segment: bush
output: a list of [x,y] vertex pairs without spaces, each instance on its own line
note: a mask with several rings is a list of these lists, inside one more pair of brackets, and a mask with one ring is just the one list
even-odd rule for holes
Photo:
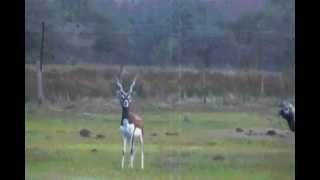
[[[275,73],[254,72],[236,72],[232,74],[223,72],[213,71],[206,74],[206,88],[204,92],[201,86],[201,72],[193,70],[184,70],[182,73],[182,78],[179,83],[178,80],[178,71],[167,70],[152,68],[142,68],[140,70],[136,67],[130,66],[125,68],[125,72],[122,78],[125,90],[128,90],[130,84],[134,76],[139,72],[139,77],[135,89],[135,96],[143,98],[159,98],[163,99],[170,96],[175,96],[178,94],[178,82],[184,93],[183,98],[201,97],[206,94],[207,96],[211,95],[215,96],[226,97],[231,93],[236,97],[260,97],[261,75],[264,73],[264,95],[273,97],[294,96],[294,79],[284,77]],[[115,66],[97,65],[79,65],[75,66],[61,65],[46,65],[44,73],[44,89],[46,98],[52,102],[59,100],[73,101],[82,97],[107,98],[115,96],[115,87],[112,81],[114,77],[118,72],[119,68]],[[36,100],[36,72],[33,65],[26,65],[25,72],[26,77],[25,96],[25,101],[32,101]]]

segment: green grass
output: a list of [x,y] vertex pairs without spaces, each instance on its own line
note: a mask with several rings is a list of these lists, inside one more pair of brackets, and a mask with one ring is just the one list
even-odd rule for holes
[[[182,179],[218,179],[256,180],[275,179],[290,180],[295,178],[294,173],[295,164],[294,155],[294,146],[277,138],[267,137],[260,139],[254,139],[243,137],[234,137],[229,135],[237,126],[246,129],[270,128],[287,129],[283,122],[281,127],[278,122],[280,119],[274,117],[271,123],[265,116],[257,113],[236,113],[232,112],[208,113],[195,113],[189,114],[190,123],[183,120],[184,115],[176,112],[156,113],[143,113],[145,121],[145,169],[140,171],[140,150],[137,151],[134,170],[128,168],[120,169],[121,149],[119,127],[120,114],[94,115],[90,118],[76,114],[72,116],[57,117],[26,115],[26,130],[25,134],[26,142],[26,179],[34,180],[53,179],[82,180],[117,179]],[[93,132],[91,138],[81,138],[78,131],[82,128],[87,128]],[[95,134],[102,134],[107,137],[103,139],[95,139]],[[178,136],[166,136],[165,132],[177,132]],[[126,168],[128,164],[129,157],[127,155]],[[95,148],[98,152],[90,152]],[[157,136],[150,135],[157,132]],[[219,155],[222,159],[216,159]]]

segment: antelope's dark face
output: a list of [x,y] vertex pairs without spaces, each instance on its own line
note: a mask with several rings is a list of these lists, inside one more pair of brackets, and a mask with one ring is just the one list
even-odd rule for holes
[[120,105],[124,108],[128,108],[131,102],[132,101],[131,96],[130,94],[124,92],[124,93],[122,92],[117,93],[119,94],[118,97],[119,95]]
[[288,115],[294,114],[294,108],[292,104],[287,102],[283,102],[279,105],[280,109],[279,114],[280,115],[283,117],[290,116]]
[[136,77],[130,86],[128,93],[127,91],[126,93],[123,89],[123,87],[119,80],[117,78],[116,84],[117,82],[117,95],[119,99],[120,103],[120,105],[124,108],[129,108],[130,104],[132,100],[131,95],[133,91],[133,88],[135,84],[136,79]]

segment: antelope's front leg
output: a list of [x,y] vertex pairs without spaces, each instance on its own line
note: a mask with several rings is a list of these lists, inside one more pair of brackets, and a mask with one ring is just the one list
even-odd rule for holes
[[122,136],[122,145],[123,143],[122,148],[122,159],[121,166],[123,170],[124,167],[125,156],[126,150],[126,146],[127,142],[126,137]]
[[134,157],[135,153],[134,140],[134,132],[133,135],[131,137],[130,142],[131,146],[130,155],[130,167],[133,168]]

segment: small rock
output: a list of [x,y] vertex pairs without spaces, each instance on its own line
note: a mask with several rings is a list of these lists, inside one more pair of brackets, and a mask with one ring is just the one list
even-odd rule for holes
[[90,137],[91,133],[88,129],[81,129],[80,131],[80,135],[83,137]]
[[266,133],[266,135],[273,136],[277,134],[275,130],[268,130]]
[[242,132],[245,131],[241,128],[236,128],[236,132]]

